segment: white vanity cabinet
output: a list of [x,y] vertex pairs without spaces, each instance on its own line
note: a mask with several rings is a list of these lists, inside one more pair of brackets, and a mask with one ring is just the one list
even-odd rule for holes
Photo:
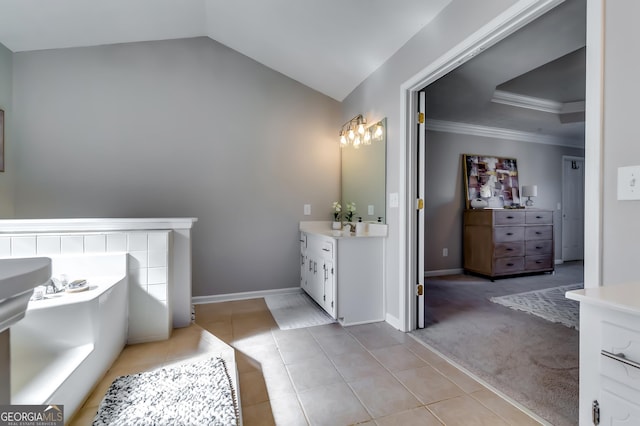
[[598,424],[609,425],[640,425],[640,284],[626,284],[573,291],[567,293],[567,297],[581,302],[580,310],[580,425]]
[[384,235],[386,235],[386,225],[380,225],[384,231],[384,234],[356,236],[345,235],[338,231],[332,231],[327,227],[307,225],[303,222],[300,229],[300,252],[301,288],[308,294],[330,315],[344,325],[351,325],[384,321],[383,289],[383,275]]

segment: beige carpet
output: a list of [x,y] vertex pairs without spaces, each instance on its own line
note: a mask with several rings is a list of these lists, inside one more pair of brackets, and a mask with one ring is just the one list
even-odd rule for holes
[[578,424],[578,406],[579,340],[577,331],[560,324],[550,322],[535,316],[490,302],[489,298],[582,282],[582,263],[559,265],[555,273],[492,281],[472,276],[460,275],[427,279],[425,287],[425,307],[427,328],[413,332],[414,336],[430,345],[554,425],[561,426]]

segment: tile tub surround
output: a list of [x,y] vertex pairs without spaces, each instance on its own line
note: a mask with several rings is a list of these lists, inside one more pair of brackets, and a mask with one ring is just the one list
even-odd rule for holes
[[125,219],[94,218],[90,219],[48,219],[0,220],[0,258],[124,252],[129,254],[130,313],[129,344],[168,338],[172,328],[187,327],[191,321],[191,245],[190,236],[191,228],[197,219],[191,218]]

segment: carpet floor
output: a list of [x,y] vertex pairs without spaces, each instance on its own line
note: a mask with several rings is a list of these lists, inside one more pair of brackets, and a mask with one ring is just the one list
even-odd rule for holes
[[426,328],[414,331],[414,336],[430,345],[555,426],[577,425],[578,419],[579,332],[558,323],[553,323],[533,315],[505,307],[491,302],[490,298],[583,282],[583,262],[570,262],[557,266],[555,273],[520,277],[491,281],[483,278],[467,275],[456,275],[430,278],[425,281],[425,310]]

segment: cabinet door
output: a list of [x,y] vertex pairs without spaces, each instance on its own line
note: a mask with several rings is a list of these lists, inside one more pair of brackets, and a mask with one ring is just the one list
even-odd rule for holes
[[337,318],[336,317],[337,308],[335,298],[335,291],[336,283],[334,269],[334,265],[333,261],[325,260],[323,267],[323,302],[322,306],[333,318]]
[[605,425],[640,425],[640,406],[617,395],[603,390],[600,395],[600,399],[599,403],[600,409],[600,424]]

